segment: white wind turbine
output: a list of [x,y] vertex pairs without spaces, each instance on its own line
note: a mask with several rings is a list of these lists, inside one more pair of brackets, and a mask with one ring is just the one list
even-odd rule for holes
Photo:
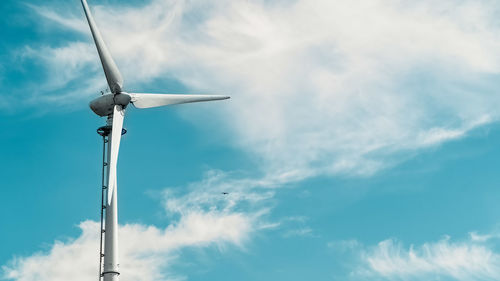
[[[102,117],[107,116],[107,126],[102,127],[97,131],[104,137],[104,142],[108,144],[106,154],[106,146],[104,146],[103,187],[103,200],[101,212],[101,259],[99,267],[99,279],[103,278],[106,281],[119,281],[118,236],[117,203],[117,189],[116,168],[125,112],[125,108],[131,103],[137,108],[148,108],[185,103],[228,99],[228,96],[210,95],[158,94],[128,93],[123,90],[123,79],[104,42],[91,13],[86,0],[81,0],[86,17],[102,64],[105,76],[111,92],[93,100],[90,104],[90,108],[98,115]],[[104,253],[102,249],[102,240],[104,234]],[[103,226],[103,215],[105,209],[104,229]]]

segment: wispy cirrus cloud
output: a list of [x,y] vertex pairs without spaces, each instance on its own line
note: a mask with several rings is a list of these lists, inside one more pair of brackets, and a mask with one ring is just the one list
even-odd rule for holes
[[[44,6],[39,6],[28,3],[23,3],[41,17],[50,20],[44,23],[54,23],[64,28],[84,33],[88,31],[88,26],[86,22],[76,17],[80,14],[72,14],[68,6],[60,5],[57,10],[52,7],[51,8]],[[66,10],[66,13],[62,13],[62,10]]]
[[[429,242],[418,245],[405,246],[402,242],[395,239],[388,239],[380,242],[375,246],[366,246],[356,240],[338,241],[331,242],[327,245],[332,249],[343,254],[353,254],[354,256],[349,266],[352,267],[351,279],[368,278],[372,280],[445,280],[498,280],[500,276],[500,254],[495,249],[494,245],[486,241],[497,234],[478,235],[472,232],[468,240],[456,241],[447,236],[435,242]],[[476,239],[480,237],[488,237],[488,239]]]
[[[152,225],[132,224],[121,225],[119,229],[121,280],[183,280],[187,276],[172,269],[183,249],[196,247],[200,249],[209,248],[223,249],[230,246],[243,250],[252,233],[258,230],[270,228],[261,217],[268,213],[264,207],[241,210],[243,204],[256,204],[265,199],[264,195],[256,196],[252,195],[252,188],[258,187],[258,183],[229,186],[223,189],[232,193],[227,196],[219,194],[218,185],[210,184],[217,182],[223,175],[217,172],[208,174],[203,182],[190,184],[188,193],[177,197],[171,192],[166,192],[164,204],[171,220],[167,227],[161,228]],[[100,225],[93,221],[83,221],[79,226],[81,233],[78,237],[64,241],[55,241],[48,251],[39,252],[26,257],[15,257],[7,264],[2,266],[0,279],[22,281],[33,280],[46,281],[73,280],[77,281],[95,278],[97,273]],[[238,190],[247,190],[249,195],[238,194]]]
[[[250,223],[246,217],[240,214],[231,214],[223,215],[215,213],[190,213],[165,229],[137,224],[127,224],[120,227],[120,250],[121,280],[178,280],[184,277],[170,269],[178,255],[178,251],[185,247],[205,247],[213,245],[222,247],[226,244],[241,245],[246,238],[250,229]],[[72,280],[89,280],[96,278],[98,265],[99,222],[86,221],[78,225],[82,232],[77,238],[66,241],[57,241],[53,244],[48,252],[40,252],[28,257],[18,257],[13,259],[10,264],[2,266],[3,275],[1,279],[8,280],[24,281],[33,280],[47,281]]]
[[[188,248],[214,248],[222,250],[229,247],[245,250],[246,246],[255,231],[271,230],[279,228],[279,223],[268,221],[269,205],[268,201],[274,194],[273,187],[278,187],[281,183],[279,178],[250,180],[244,177],[217,171],[209,171],[201,181],[191,183],[182,189],[184,193],[177,193],[175,188],[168,188],[162,193],[164,210],[170,220],[169,226],[163,228],[135,223],[121,225],[119,229],[121,280],[184,280],[187,276],[171,268],[181,259],[182,250]],[[35,280],[45,281],[74,280],[87,280],[95,277],[97,273],[98,250],[100,227],[99,222],[85,221],[78,225],[82,232],[78,237],[61,241],[55,241],[48,251],[39,252],[26,257],[14,257],[9,264],[1,266],[0,279],[20,281]]]
[[[500,104],[494,81],[500,68],[497,12],[492,1],[422,1],[415,3],[388,0],[368,1],[286,1],[271,3],[264,1],[221,1],[215,2],[155,0],[140,7],[94,6],[96,17],[113,54],[124,73],[127,85],[147,87],[148,83],[166,77],[177,80],[197,92],[226,92],[234,98],[212,113],[225,125],[224,133],[232,136],[230,144],[249,152],[264,170],[273,173],[301,173],[304,177],[335,174],[368,175],[405,159],[415,151],[462,137],[478,126],[498,119],[497,109]],[[85,43],[68,42],[67,47],[53,47],[54,59],[45,60],[44,51],[38,54],[47,65],[72,65],[73,60],[94,60],[92,70],[82,72],[82,67],[69,68],[69,72],[83,80],[103,79],[96,56],[85,51],[64,61],[64,53],[72,52],[86,44],[85,50],[93,49],[88,32],[82,29],[74,15],[61,15],[42,8],[35,8],[45,20],[56,22],[86,37]],[[196,113],[190,112],[185,117],[195,123]]]

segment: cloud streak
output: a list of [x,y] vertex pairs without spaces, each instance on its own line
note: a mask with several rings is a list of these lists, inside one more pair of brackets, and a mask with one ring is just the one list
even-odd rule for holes
[[[155,0],[142,7],[95,6],[95,13],[116,60],[123,71],[128,85],[143,87],[163,77],[177,80],[196,92],[225,92],[234,96],[229,104],[218,107],[214,115],[225,125],[225,133],[234,137],[230,143],[248,152],[269,173],[302,173],[303,177],[325,174],[369,175],[409,157],[414,151],[459,138],[478,126],[498,119],[497,109],[500,103],[492,78],[499,72],[499,56],[497,50],[500,44],[493,6],[491,1],[443,1],[438,5],[429,0],[415,3],[388,0],[368,1],[289,1],[270,3],[263,1],[220,1],[216,2]],[[72,78],[89,81],[88,70],[84,80],[81,72],[87,66],[72,62],[94,60],[90,81],[103,80],[96,56],[89,54],[91,42],[82,43],[72,42],[66,46],[40,51],[39,56],[49,66],[68,66],[68,78],[51,83],[70,83]],[[65,18],[38,7],[41,16],[80,33],[84,32],[73,17]],[[184,117],[196,124],[196,113],[190,112]],[[46,59],[45,53],[53,52],[53,59]],[[75,56],[65,57],[67,53],[81,53]]]
[[[143,281],[156,280],[176,280],[184,278],[170,270],[179,254],[179,250],[185,247],[201,247],[216,246],[220,248],[229,245],[242,246],[250,231],[251,225],[250,219],[239,213],[227,214],[193,212],[184,216],[178,222],[164,229],[160,229],[156,227],[136,224],[127,224],[120,227],[120,238],[121,280],[139,280]],[[99,234],[99,223],[91,221],[84,221],[79,226],[82,232],[80,236],[65,242],[56,241],[48,252],[40,252],[28,257],[14,258],[11,263],[2,267],[3,279],[21,281],[36,280],[43,281],[76,280],[90,280],[97,277]]]
[[[130,224],[121,225],[119,231],[121,280],[138,280],[142,281],[157,280],[182,280],[187,277],[171,269],[181,258],[182,250],[188,248],[214,248],[222,250],[229,246],[244,250],[253,233],[257,231],[276,228],[278,225],[266,221],[265,217],[269,211],[269,205],[265,202],[274,195],[272,188],[279,185],[281,181],[274,179],[250,180],[218,171],[209,171],[201,181],[192,183],[181,189],[187,191],[182,194],[175,193],[173,188],[163,191],[163,203],[170,222],[169,226],[162,228],[150,225]],[[56,241],[47,252],[39,252],[27,257],[16,257],[9,264],[2,266],[0,278],[19,281],[36,280],[42,281],[87,280],[94,278],[97,273],[98,250],[100,226],[98,222],[86,221],[79,224],[82,233],[77,238],[64,241]],[[226,195],[221,194],[222,191],[230,193]]]
[[500,255],[481,245],[465,243],[451,243],[447,240],[442,240],[436,243],[425,244],[418,248],[412,246],[408,249],[404,249],[401,244],[391,240],[387,240],[379,243],[375,250],[367,255],[366,260],[373,271],[385,277],[390,277],[396,279],[412,278],[417,279],[427,276],[446,276],[451,277],[457,280],[496,280],[500,275]]
[[494,250],[493,244],[485,242],[489,239],[498,235],[490,234],[482,236],[472,233],[469,239],[462,241],[453,241],[448,235],[436,242],[427,242],[421,245],[412,245],[405,247],[403,243],[395,239],[389,239],[382,241],[375,246],[367,247],[355,240],[329,242],[329,247],[343,254],[354,254],[354,259],[350,262],[353,267],[351,277],[356,280],[357,278],[375,280],[461,280],[498,280],[500,276],[500,254]]

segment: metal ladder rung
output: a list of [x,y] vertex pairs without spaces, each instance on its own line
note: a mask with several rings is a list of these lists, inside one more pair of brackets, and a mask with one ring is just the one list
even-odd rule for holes
[[104,227],[104,214],[106,211],[106,207],[105,200],[108,187],[105,181],[108,177],[108,170],[107,168],[108,164],[106,144],[109,142],[108,135],[103,135],[103,161],[102,168],[101,203],[101,216],[100,220],[101,224],[100,240],[99,273],[99,281],[101,281],[103,277],[103,259],[106,255],[103,253],[104,247],[104,236],[106,231]]

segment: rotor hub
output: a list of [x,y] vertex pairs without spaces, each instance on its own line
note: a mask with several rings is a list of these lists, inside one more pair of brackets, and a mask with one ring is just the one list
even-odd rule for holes
[[125,92],[121,92],[116,94],[109,94],[103,95],[91,101],[89,105],[93,112],[102,117],[112,115],[113,113],[113,109],[115,105],[121,105],[124,109],[131,102],[131,96]]

